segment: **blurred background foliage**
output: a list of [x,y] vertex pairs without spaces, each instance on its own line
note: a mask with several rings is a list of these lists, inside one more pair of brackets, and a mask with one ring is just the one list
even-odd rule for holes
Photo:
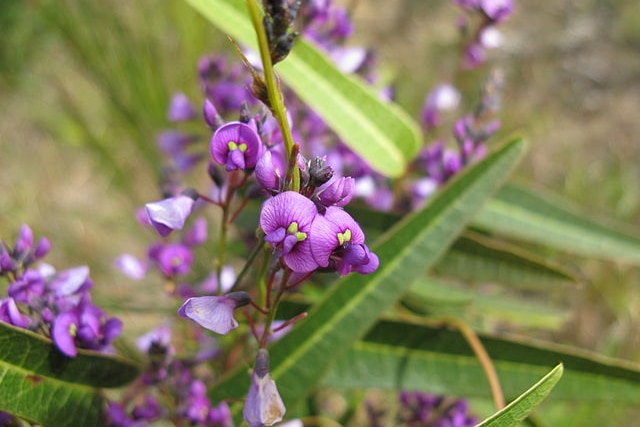
[[[87,263],[91,268],[97,294],[109,312],[124,317],[127,335],[134,336],[156,320],[158,306],[173,309],[162,297],[162,283],[131,283],[112,268],[114,258],[125,251],[141,256],[153,236],[138,228],[133,213],[138,206],[160,197],[156,185],[162,163],[154,135],[169,125],[165,111],[172,92],[183,91],[198,105],[201,101],[196,75],[196,64],[201,55],[229,48],[227,40],[185,3],[173,0],[104,1],[74,0],[3,0],[0,4],[0,192],[0,239],[12,241],[21,223],[29,223],[37,236],[47,235],[55,247],[47,261],[61,268]],[[631,1],[566,0],[558,2],[518,2],[515,16],[504,26],[505,44],[490,60],[505,71],[501,136],[520,134],[530,141],[530,149],[515,178],[552,190],[596,218],[610,218],[640,226],[640,123],[637,119],[640,90],[640,5]],[[357,28],[353,43],[378,48],[384,78],[394,83],[398,100],[415,117],[430,86],[456,75],[457,9],[447,0],[420,2],[412,0],[341,1],[352,9]],[[545,297],[564,308],[561,322],[529,333],[640,363],[640,272],[634,267],[566,257],[566,265],[580,275],[580,287],[552,289]],[[577,404],[573,406],[546,404],[540,425],[628,425],[634,414],[622,409],[612,418],[610,409]],[[501,310],[489,301],[476,305],[475,319],[484,330],[519,329],[491,316]],[[479,69],[460,82],[467,98],[474,101],[487,70]]]

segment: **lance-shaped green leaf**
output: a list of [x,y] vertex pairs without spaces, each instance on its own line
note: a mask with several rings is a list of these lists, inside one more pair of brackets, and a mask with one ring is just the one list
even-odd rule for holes
[[[459,332],[445,328],[382,320],[365,337],[335,363],[331,370],[323,379],[323,385],[347,389],[376,388],[397,390],[402,389],[419,390],[432,393],[470,397],[490,397],[490,389],[485,373],[468,343]],[[532,340],[499,338],[480,334],[481,342],[489,355],[496,370],[505,396],[510,399],[514,398],[545,374],[551,366],[561,363],[565,366],[563,380],[554,391],[554,400],[609,402],[636,405],[640,402],[640,366],[629,362],[607,358],[588,352],[569,347]]]
[[[339,71],[328,58],[300,37],[296,42],[292,53],[276,67],[278,73],[300,98],[313,108],[340,137],[373,168],[381,173],[391,177],[398,177],[404,172],[406,164],[417,152],[421,143],[420,129],[402,110],[392,103],[382,101],[376,93],[355,76],[346,75]],[[248,18],[245,5],[243,0],[185,0],[222,31],[240,43],[256,49],[256,36]]]
[[[407,217],[386,233],[372,248],[380,257],[380,268],[371,275],[352,274],[336,283],[310,312],[308,318],[302,321],[288,334],[271,347],[272,375],[276,381],[286,405],[294,406],[312,390],[335,359],[342,354],[373,325],[378,317],[404,294],[416,278],[424,274],[443,253],[474,214],[509,173],[522,153],[524,146],[522,141],[516,140],[506,145],[460,175],[435,196],[430,205]],[[215,386],[212,393],[215,400],[228,397],[241,398],[249,385],[246,369],[242,369]]]
[[48,340],[31,332],[0,322],[0,410],[8,412],[43,425],[60,426],[101,425],[102,413],[104,406],[103,397],[95,387],[116,387],[131,381],[137,374],[137,369],[129,363],[116,357],[80,350],[75,358],[67,358]]
[[512,427],[516,426],[527,417],[530,412],[543,401],[555,386],[562,376],[563,370],[562,364],[557,366],[529,389],[504,408],[479,424],[477,427]]
[[637,230],[628,230],[619,225],[610,225],[592,219],[580,213],[559,198],[534,192],[521,186],[509,185],[503,188],[489,201],[481,212],[474,220],[474,224],[483,229],[552,247],[571,253],[602,259],[640,263],[640,236]]

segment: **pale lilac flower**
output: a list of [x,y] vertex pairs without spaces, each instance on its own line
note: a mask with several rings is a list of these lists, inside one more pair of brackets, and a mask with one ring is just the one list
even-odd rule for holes
[[309,233],[311,225],[317,213],[317,208],[311,200],[296,192],[286,191],[269,199],[263,204],[259,220],[260,226],[265,234],[265,241],[269,243],[280,252],[285,264],[295,272],[309,272],[315,270],[318,266],[311,256],[309,242]]
[[134,280],[140,280],[144,278],[147,271],[147,267],[144,263],[134,256],[130,254],[123,254],[115,260],[115,266],[124,274],[128,277]]
[[182,229],[186,220],[190,214],[194,204],[198,197],[196,192],[191,190],[185,190],[179,195],[156,202],[148,203],[144,206],[148,219],[151,224],[162,237],[165,237],[173,231]]
[[480,7],[485,14],[490,19],[495,23],[503,22],[512,13],[514,5],[512,0],[479,0]]
[[201,245],[206,242],[208,235],[208,224],[206,218],[200,217],[195,220],[190,228],[186,232],[183,236],[182,240],[185,245],[192,247]]
[[191,319],[203,327],[219,334],[225,335],[234,329],[238,327],[238,323],[233,316],[234,310],[250,303],[251,299],[247,293],[243,292],[236,292],[221,296],[212,296],[194,297],[187,299],[179,309],[178,313],[181,317]]
[[168,113],[168,119],[175,122],[193,120],[196,116],[196,111],[192,103],[184,93],[175,93],[170,102]]
[[271,377],[269,373],[269,357],[266,349],[259,349],[251,379],[251,384],[245,402],[243,410],[243,417],[250,427],[256,427],[271,426],[282,420],[286,410],[278,391],[275,382]]
[[219,164],[224,165],[227,171],[250,169],[254,168],[262,152],[262,143],[260,138],[256,131],[249,125],[239,122],[230,122],[218,128],[215,132],[211,139],[210,149],[211,157]]
[[453,86],[449,84],[441,84],[433,89],[427,96],[425,100],[421,115],[422,120],[427,129],[432,129],[438,126],[441,121],[441,111],[450,111],[456,108],[460,101],[461,96],[458,90]]

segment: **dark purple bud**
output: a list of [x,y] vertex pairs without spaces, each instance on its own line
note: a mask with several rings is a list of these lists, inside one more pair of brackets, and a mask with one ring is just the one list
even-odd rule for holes
[[42,237],[36,246],[34,250],[34,259],[38,259],[42,258],[47,255],[50,250],[51,246],[50,242],[46,237]]
[[256,179],[262,187],[268,190],[275,191],[279,190],[286,173],[286,166],[283,154],[278,150],[268,150],[261,156],[256,165],[255,171],[254,171]]
[[170,102],[168,113],[168,119],[175,122],[186,121],[194,119],[196,116],[196,112],[194,106],[188,98],[184,93],[175,93]]
[[191,319],[203,327],[219,334],[225,335],[239,326],[232,314],[236,308],[244,306],[250,303],[251,298],[246,292],[235,292],[222,296],[207,296],[190,298],[179,308],[178,313],[181,317]]
[[327,158],[321,157],[316,157],[309,161],[308,167],[309,175],[309,184],[315,187],[319,187],[327,182],[332,178],[334,173],[332,168],[325,164]]
[[155,398],[150,395],[146,395],[143,403],[134,407],[132,411],[132,416],[137,420],[141,420],[152,421],[158,419],[163,413],[163,408]]
[[230,122],[218,128],[211,139],[210,150],[213,160],[219,164],[224,165],[227,171],[231,171],[239,169],[251,169],[255,167],[258,159],[262,152],[262,143],[258,134],[251,126],[240,122]]

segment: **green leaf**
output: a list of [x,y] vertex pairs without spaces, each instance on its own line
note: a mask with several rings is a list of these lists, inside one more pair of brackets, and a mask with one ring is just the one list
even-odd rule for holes
[[593,220],[578,211],[559,198],[534,192],[521,186],[509,185],[504,187],[486,204],[484,209],[474,219],[474,226],[519,239],[557,248],[567,252],[599,259],[640,263],[640,237],[637,230],[629,230],[617,225],[609,225],[605,222]]
[[[285,404],[291,407],[300,402],[315,386],[332,363],[342,354],[374,324],[378,316],[393,304],[405,293],[416,278],[424,274],[444,252],[482,204],[506,177],[522,153],[524,146],[523,141],[517,140],[506,145],[457,177],[435,196],[430,205],[405,218],[381,238],[373,248],[380,258],[380,268],[371,275],[351,274],[334,285],[310,312],[308,317],[300,322],[290,333],[274,344],[271,350],[272,374],[277,383]],[[241,398],[246,392],[248,384],[247,372],[244,367],[214,387],[211,394],[214,400],[229,398]]]
[[[398,177],[404,172],[407,162],[415,156],[421,144],[421,135],[418,126],[396,105],[381,101],[380,97],[369,87],[356,77],[344,74],[337,69],[327,57],[302,38],[298,38],[292,52],[287,59],[277,65],[277,72],[302,100],[312,107],[341,138],[373,168],[385,175],[392,177]],[[252,48],[257,49],[255,32],[248,19],[243,0],[185,0],[222,31],[237,41]]]
[[75,358],[67,358],[47,339],[28,331],[0,322],[0,409],[43,425],[60,426],[101,425],[102,413],[104,405],[102,394],[94,387],[116,387],[131,381],[137,374],[137,368],[120,358],[81,350]]
[[544,400],[562,376],[563,372],[563,365],[559,364],[539,381],[533,386],[504,408],[478,425],[477,427],[508,427],[517,426],[521,421],[525,419],[532,410]]
[[443,258],[436,266],[434,271],[439,274],[474,282],[490,282],[508,284],[519,287],[530,286],[538,287],[542,285],[575,283],[576,279],[573,275],[562,267],[524,250],[509,244],[498,242],[480,234],[469,231],[459,238]]
[[[323,385],[345,389],[376,388],[397,390],[408,389],[448,395],[486,398],[490,396],[489,386],[484,372],[469,345],[459,332],[448,329],[403,322],[381,321],[364,338],[338,360],[323,380]],[[512,400],[547,372],[550,367],[562,362],[565,368],[563,380],[554,391],[554,400],[563,400],[589,402],[614,402],[624,404],[637,405],[640,400],[640,366],[625,361],[609,359],[596,354],[559,345],[515,338],[508,339],[479,334],[480,338],[495,367],[505,396]]]

